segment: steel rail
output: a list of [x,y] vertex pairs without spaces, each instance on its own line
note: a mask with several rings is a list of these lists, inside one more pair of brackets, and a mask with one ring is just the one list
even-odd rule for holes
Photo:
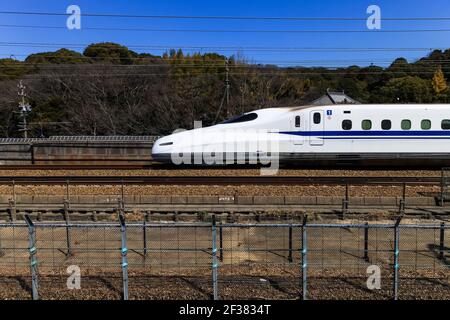
[[0,184],[5,185],[15,184],[30,185],[58,185],[62,184],[81,185],[222,185],[314,185],[401,185],[405,184],[412,185],[441,185],[442,178],[437,176],[433,177],[400,177],[396,176],[378,177],[356,177],[318,176],[314,177],[292,176],[45,176],[0,176]]
[[[368,225],[361,223],[308,223],[307,228],[324,228],[328,229],[341,228],[351,229],[349,228],[359,229],[363,229],[367,228],[372,229],[391,229],[395,227],[395,222],[393,223],[372,223]],[[113,228],[120,229],[120,223],[102,222],[71,223],[67,224],[56,222],[47,223],[35,222],[35,226],[38,228],[65,228],[69,227],[76,228]],[[219,226],[223,228],[276,228],[300,228],[305,225],[298,223],[233,223],[224,223]],[[165,223],[146,223],[145,228],[207,228],[211,227],[211,223],[205,223],[201,222],[195,223],[173,222],[169,222]],[[421,223],[407,224],[408,223],[397,226],[401,229],[439,229],[443,228],[446,230],[450,230],[450,225],[445,225],[444,228],[441,224],[431,223]],[[0,228],[27,227],[26,223],[22,222],[6,223],[0,222]],[[142,228],[145,224],[136,222],[130,222],[126,227],[135,228]]]

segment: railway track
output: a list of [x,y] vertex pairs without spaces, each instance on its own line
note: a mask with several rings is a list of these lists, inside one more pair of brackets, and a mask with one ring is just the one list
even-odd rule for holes
[[441,185],[441,177],[397,177],[393,176],[377,177],[343,177],[317,176],[313,177],[291,176],[163,176],[57,176],[0,176],[0,184],[5,185],[17,184],[30,185],[59,185],[63,184],[80,185],[184,185],[281,185],[357,185],[401,185],[405,184],[412,185]]
[[[162,163],[150,160],[134,162],[131,161],[118,163],[111,162],[107,163],[100,161],[96,162],[91,160],[85,160],[84,163],[69,163],[65,160],[61,163],[56,163],[16,164],[12,165],[8,164],[0,164],[0,170],[5,171],[9,170],[13,171],[24,170],[36,171],[43,170],[72,170],[76,171],[85,170],[137,170],[150,169],[154,170],[158,169],[171,170],[196,169],[206,170],[231,169],[260,169],[261,167],[257,165],[236,165],[224,167],[217,166],[204,166],[200,167],[192,165],[186,165],[176,166]],[[360,167],[359,170],[400,170],[404,171],[409,170],[425,170],[438,171],[443,168],[437,168],[432,166],[428,167],[424,166],[420,167],[410,166],[389,167],[381,166],[372,166],[368,168]],[[292,164],[282,164],[281,169],[319,170],[325,169],[323,166],[316,164],[303,164],[299,165],[290,163]],[[355,169],[344,165],[337,165],[332,167],[333,170],[352,170]]]

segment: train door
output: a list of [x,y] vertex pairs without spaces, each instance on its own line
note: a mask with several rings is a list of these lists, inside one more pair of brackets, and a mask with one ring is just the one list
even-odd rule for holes
[[303,132],[305,129],[305,122],[302,115],[298,114],[293,116],[291,120],[291,131],[295,134],[291,134],[291,141],[295,147],[296,144],[297,145],[303,145],[304,143],[304,137]]
[[310,116],[309,126],[310,132],[310,145],[315,146],[320,146],[324,145],[323,135],[324,129],[324,114],[323,110],[313,110],[315,111],[311,111]]

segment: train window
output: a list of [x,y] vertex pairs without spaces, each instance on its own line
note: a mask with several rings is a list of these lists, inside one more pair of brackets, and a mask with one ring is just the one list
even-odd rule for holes
[[314,124],[320,124],[321,122],[321,113],[317,113],[319,112],[315,113],[314,112],[313,119]]
[[421,129],[424,130],[430,130],[431,128],[431,121],[429,120],[422,120],[421,125]]
[[352,128],[352,121],[350,120],[344,120],[342,123],[342,129],[345,130],[351,130]]
[[372,124],[371,120],[363,120],[361,125],[363,130],[371,130],[372,128]]
[[442,120],[441,127],[444,130],[450,130],[450,120],[448,119],[444,119],[446,120]]
[[401,125],[401,129],[404,130],[410,130],[412,126],[411,121],[406,119],[404,120],[402,120]]
[[295,127],[301,127],[301,118],[300,116],[296,116],[295,121]]
[[381,124],[381,128],[384,130],[390,130],[392,128],[392,124],[390,120],[383,120]]
[[258,117],[259,116],[255,113],[248,113],[250,114],[246,114],[234,117],[228,120],[221,123],[222,124],[226,124],[239,123],[252,121],[257,119]]

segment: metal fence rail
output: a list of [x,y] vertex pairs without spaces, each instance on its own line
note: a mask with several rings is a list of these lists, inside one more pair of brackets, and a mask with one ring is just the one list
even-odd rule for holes
[[[209,223],[172,223],[126,222],[121,213],[118,222],[102,223],[34,223],[27,216],[26,223],[0,223],[0,281],[11,281],[19,276],[29,282],[25,289],[33,299],[61,297],[88,298],[66,288],[67,266],[80,267],[84,290],[96,293],[101,297],[131,299],[158,298],[239,299],[250,298],[329,299],[364,298],[373,299],[450,298],[450,244],[447,224],[402,224],[400,219],[392,224],[367,223],[349,224],[308,223],[306,215],[302,224],[235,224],[216,222],[215,216]],[[382,288],[368,288],[369,275],[367,271],[371,265],[379,268]],[[416,291],[420,291],[423,296],[416,296]]]
[[0,138],[0,144],[27,144],[34,143],[57,142],[118,142],[122,141],[129,142],[149,142],[154,143],[160,136],[52,136],[48,138]]

